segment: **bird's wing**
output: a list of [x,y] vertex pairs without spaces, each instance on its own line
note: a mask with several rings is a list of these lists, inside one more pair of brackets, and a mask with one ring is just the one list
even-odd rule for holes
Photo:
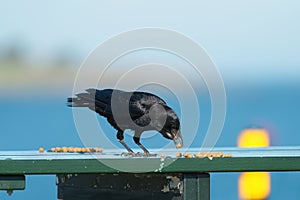
[[148,115],[150,110],[152,106],[158,104],[162,105],[166,105],[166,103],[160,98],[154,95],[149,93],[139,92],[134,92],[131,97],[130,99],[129,106],[129,111],[132,119],[137,119],[143,116]]
[[128,120],[128,111],[132,120],[143,119],[143,120],[150,119],[149,112],[152,106],[156,104],[166,105],[165,101],[155,95],[149,93],[141,92],[126,92],[118,90],[108,89],[102,90],[92,89],[88,89],[87,92],[79,95],[83,98],[93,100],[95,103],[95,111],[101,115],[108,116],[114,116],[114,118],[120,119],[124,121]]

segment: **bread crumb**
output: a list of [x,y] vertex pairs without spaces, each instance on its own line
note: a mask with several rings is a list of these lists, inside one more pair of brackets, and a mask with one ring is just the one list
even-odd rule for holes
[[184,153],[184,157],[188,158],[192,158],[193,156],[193,154],[189,153]]
[[40,153],[43,153],[44,152],[44,148],[40,147],[39,150]]
[[177,152],[176,155],[177,158],[182,157],[182,154],[179,152]]

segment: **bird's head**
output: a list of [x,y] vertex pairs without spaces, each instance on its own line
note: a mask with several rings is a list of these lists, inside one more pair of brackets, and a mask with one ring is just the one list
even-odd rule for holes
[[173,140],[176,147],[176,148],[180,148],[183,146],[183,142],[180,130],[180,122],[178,117],[174,110],[168,107],[165,107],[165,108],[167,115],[165,123],[163,127],[160,131],[165,138]]

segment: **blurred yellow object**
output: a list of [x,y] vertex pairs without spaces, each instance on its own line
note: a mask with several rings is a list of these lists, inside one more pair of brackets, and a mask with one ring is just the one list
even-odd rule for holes
[[[245,200],[262,200],[267,199],[270,193],[271,189],[271,178],[269,172],[245,172],[240,175],[238,183],[239,189],[239,198]],[[265,147],[270,145],[270,141],[268,131],[262,128],[252,128],[254,129],[249,128],[242,131],[238,139],[238,147]]]
[[238,147],[264,147],[269,146],[270,142],[269,139],[269,135],[266,129],[260,128],[256,128],[252,129],[246,129],[242,131],[238,139]]
[[270,193],[271,189],[270,184],[271,186],[271,181],[270,174],[267,172],[245,172],[240,175],[238,185],[239,183],[239,198],[245,200],[262,200],[267,199]]

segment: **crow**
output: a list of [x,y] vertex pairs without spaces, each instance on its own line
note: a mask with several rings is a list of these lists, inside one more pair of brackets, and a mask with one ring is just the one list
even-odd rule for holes
[[105,117],[110,124],[118,131],[116,136],[118,140],[126,149],[131,154],[135,154],[124,141],[124,131],[127,129],[134,130],[133,141],[142,149],[144,153],[149,155],[149,151],[140,143],[140,138],[143,132],[149,130],[154,130],[159,132],[166,138],[174,141],[176,148],[181,148],[183,144],[182,137],[180,131],[180,122],[178,117],[174,110],[169,107],[164,100],[154,94],[136,91],[130,92],[113,89],[105,89],[101,90],[95,89],[87,89],[85,92],[74,95],[77,97],[67,98],[67,105],[70,107],[87,107],[101,116]]

